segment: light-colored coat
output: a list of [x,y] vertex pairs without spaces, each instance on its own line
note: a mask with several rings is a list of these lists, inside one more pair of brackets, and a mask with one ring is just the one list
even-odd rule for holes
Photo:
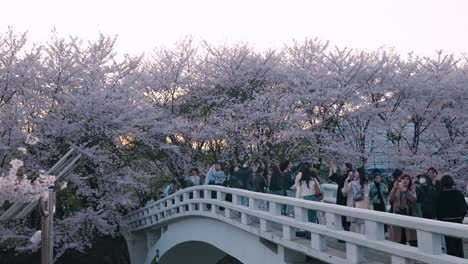
[[300,171],[295,178],[296,194],[296,198],[302,198],[305,196],[315,195],[316,194],[315,187],[315,181],[316,180],[312,179],[309,181],[309,185],[308,187],[306,182],[301,182],[302,177],[302,173]]

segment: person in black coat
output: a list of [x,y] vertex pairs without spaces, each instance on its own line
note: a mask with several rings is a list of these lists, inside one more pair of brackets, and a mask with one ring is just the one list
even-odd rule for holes
[[272,171],[272,173],[269,185],[269,189],[272,194],[281,195],[283,195],[283,183],[282,174],[281,172],[278,164],[274,164],[271,169]]
[[[442,190],[438,196],[436,210],[437,219],[443,221],[451,222],[456,223],[462,223],[465,216],[467,212],[467,205],[464,196],[462,192],[453,188],[454,182],[453,178],[448,175],[444,175],[441,180]],[[463,241],[461,238],[445,236],[447,254],[450,255],[459,257],[464,258]]]
[[[329,179],[334,182],[338,184],[337,194],[336,199],[336,204],[339,205],[347,206],[347,198],[343,195],[342,191],[341,191],[344,186],[345,181],[353,170],[353,166],[349,163],[345,163],[342,169],[342,173],[341,175],[335,172],[336,168],[334,164],[332,163],[330,164],[329,175]],[[346,220],[346,217],[342,216],[342,225],[344,229],[345,230],[349,231],[350,229],[350,222]]]
[[263,176],[264,174],[264,168],[263,168],[260,166],[258,166],[255,176],[253,178],[253,191],[258,192],[266,193],[266,188],[267,186],[265,177]]

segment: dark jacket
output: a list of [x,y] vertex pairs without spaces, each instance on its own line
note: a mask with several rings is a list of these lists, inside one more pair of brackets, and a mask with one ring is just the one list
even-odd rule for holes
[[455,222],[461,223],[467,212],[467,205],[463,194],[461,191],[453,189],[443,189],[438,196],[437,203],[437,211],[436,213],[437,219],[444,221]]
[[270,185],[269,187],[270,191],[278,191],[283,189],[283,185],[282,174],[280,173],[273,173],[270,180]]
[[232,181],[236,183],[234,184],[237,186],[231,186],[235,188],[247,189],[248,186],[251,186],[252,182],[251,181],[251,172],[249,168],[240,168],[239,170],[233,173],[233,176],[235,180]]
[[282,183],[283,191],[289,190],[294,184],[294,174],[292,170],[288,171],[283,172],[282,177]]
[[253,181],[253,191],[257,192],[261,192],[265,194],[267,185],[266,186],[266,181],[263,175],[255,175]]
[[302,164],[301,163],[296,166],[292,168],[288,171],[284,171],[282,174],[282,188],[284,193],[292,187],[295,183],[295,175],[296,173],[300,168]]
[[421,185],[416,189],[417,195],[417,202],[416,202],[421,208],[422,214],[422,218],[433,219],[436,217],[436,202],[437,192],[435,187],[431,185],[425,186]]
[[346,179],[348,176],[348,174],[344,175],[341,175],[337,173],[334,173],[331,177],[330,175],[330,180],[338,184],[337,195],[336,200],[336,204],[346,206],[347,204],[347,197],[345,197],[341,191],[344,186],[344,183]]

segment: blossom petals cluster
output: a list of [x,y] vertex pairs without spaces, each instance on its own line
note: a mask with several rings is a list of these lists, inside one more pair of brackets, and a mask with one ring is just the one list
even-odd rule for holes
[[55,176],[50,176],[40,173],[39,177],[32,181],[26,175],[18,176],[18,171],[24,164],[22,160],[14,159],[10,161],[11,167],[7,175],[1,175],[0,180],[0,206],[6,201],[13,202],[29,202],[41,199],[48,199],[48,188],[54,184],[55,180]]

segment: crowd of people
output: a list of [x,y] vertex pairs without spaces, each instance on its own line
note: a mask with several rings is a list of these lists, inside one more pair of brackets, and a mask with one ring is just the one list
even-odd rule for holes
[[[329,165],[328,180],[337,184],[336,203],[339,205],[358,208],[457,223],[462,223],[468,209],[463,192],[454,188],[455,183],[453,178],[449,175],[439,177],[437,169],[432,167],[413,178],[399,169],[394,170],[390,178],[384,178],[379,169],[373,169],[368,178],[366,171],[362,168],[354,169],[351,163],[345,163],[340,172],[332,161]],[[259,161],[253,166],[247,161],[238,166],[226,169],[221,162],[214,162],[203,179],[198,169],[194,168],[190,171],[191,175],[185,178],[180,184],[174,180],[164,189],[164,196],[169,195],[181,188],[205,184],[219,185],[277,195],[292,196],[302,199],[319,202],[323,199],[324,191],[322,183],[326,181],[319,176],[319,171],[306,162],[301,162],[296,166],[288,160],[273,165],[268,168],[265,162]],[[416,230],[397,226],[384,226],[389,239],[396,242],[413,246],[417,246],[417,239]],[[447,254],[464,258],[462,239],[445,236],[445,241]],[[358,220],[343,216],[341,225],[349,232],[352,225],[358,228],[363,226]],[[308,209],[308,222],[319,223],[316,211]],[[284,204],[281,209],[281,214],[290,216],[294,214],[293,210]],[[242,205],[248,205],[248,199],[241,199]],[[305,236],[310,238],[310,233],[306,232]]]

